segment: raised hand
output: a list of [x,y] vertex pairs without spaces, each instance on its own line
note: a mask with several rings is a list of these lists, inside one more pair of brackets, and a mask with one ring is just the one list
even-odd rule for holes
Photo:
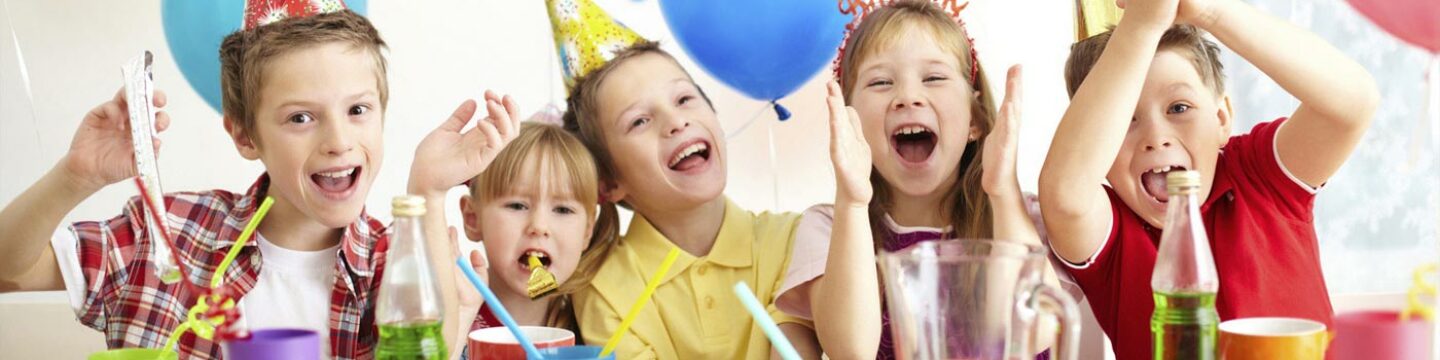
[[1125,10],[1125,14],[1120,22],[1132,21],[1147,25],[1146,28],[1162,31],[1176,23],[1180,7],[1179,3],[1186,0],[1116,0],[1117,7]]
[[828,92],[827,101],[829,110],[830,138],[830,152],[836,178],[836,206],[868,206],[874,193],[869,180],[872,169],[871,149],[860,131],[860,118],[854,109],[845,105],[839,84],[833,81],[827,85]]
[[[130,131],[128,108],[123,87],[112,99],[99,105],[86,114],[72,140],[69,150],[59,164],[73,183],[83,189],[95,191],[105,186],[136,176],[135,160]],[[162,111],[156,114],[155,131],[163,131],[168,128],[170,121],[169,115]],[[153,104],[156,108],[163,107],[166,103],[166,97],[163,91],[155,90]],[[161,139],[155,138],[155,149],[158,153]]]
[[1006,92],[990,132],[986,139],[983,150],[981,184],[986,193],[991,196],[1019,196],[1020,192],[1016,172],[1016,164],[1018,148],[1018,135],[1021,116],[1021,108],[1023,97],[1021,70],[1021,65],[1013,65],[1007,73]]
[[513,100],[510,96],[501,97],[488,90],[485,97],[487,116],[479,121],[473,130],[462,132],[463,128],[470,122],[479,107],[474,100],[468,100],[461,104],[447,120],[423,139],[417,147],[410,177],[410,192],[423,195],[442,194],[450,188],[458,185],[484,171],[502,149],[519,134],[520,118]]

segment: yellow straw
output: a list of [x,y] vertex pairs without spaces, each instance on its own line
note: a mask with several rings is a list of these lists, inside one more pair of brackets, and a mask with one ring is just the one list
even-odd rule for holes
[[[224,273],[257,228],[260,222],[268,212],[274,201],[272,197],[267,196],[240,234],[218,266],[212,276],[210,288],[214,289],[219,287]],[[188,313],[188,319],[182,323],[174,330],[163,348],[167,351],[173,351],[175,345],[186,330],[196,329],[197,334],[210,334],[209,330],[223,322],[225,318],[221,317],[210,319],[197,319],[198,315],[208,310],[208,305],[203,297],[198,299]],[[218,301],[218,294],[212,294],[212,301]],[[219,306],[233,306],[233,299],[225,304]],[[205,327],[204,321],[214,322],[209,327]],[[206,335],[201,337],[210,337]]]
[[1412,274],[1413,284],[1407,294],[1407,306],[1402,309],[1399,317],[1401,321],[1409,321],[1412,315],[1418,315],[1424,320],[1429,321],[1434,319],[1434,308],[1428,305],[1422,300],[1421,296],[1426,295],[1435,296],[1437,293],[1437,288],[1426,281],[1425,276],[1429,273],[1436,272],[1439,265],[1433,263],[1423,265],[1415,270]]
[[623,335],[638,316],[640,312],[651,297],[665,275],[678,257],[679,253],[679,249],[673,246],[666,257],[652,276],[646,288],[632,306],[628,313],[612,336],[606,343],[601,352],[599,357],[603,358],[610,355],[618,345]]
[[225,272],[256,229],[257,229],[260,222],[268,212],[274,201],[272,197],[267,196],[258,209],[248,222],[237,239],[218,266],[212,276],[210,288],[218,288]]

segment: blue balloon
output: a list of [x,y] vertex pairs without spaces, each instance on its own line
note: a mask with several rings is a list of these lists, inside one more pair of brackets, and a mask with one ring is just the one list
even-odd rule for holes
[[840,14],[835,0],[661,0],[660,4],[667,23],[684,50],[709,74],[754,99],[775,101],[793,92],[833,61],[844,34],[844,28],[851,16]]
[[[163,29],[173,57],[184,77],[195,91],[216,111],[221,111],[220,63],[218,55],[220,44],[224,37],[242,27],[245,0],[162,0],[161,11]],[[360,14],[366,14],[367,0],[350,0],[345,2],[350,9]]]

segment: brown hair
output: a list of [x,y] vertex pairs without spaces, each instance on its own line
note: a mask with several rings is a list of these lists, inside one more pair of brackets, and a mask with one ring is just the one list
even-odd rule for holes
[[[897,1],[870,13],[850,35],[840,62],[841,76],[840,83],[846,102],[850,102],[857,79],[857,71],[864,59],[907,39],[902,39],[903,30],[911,28],[926,31],[934,37],[937,46],[956,57],[962,76],[969,76],[971,67],[979,68],[979,64],[972,64],[971,47],[967,30],[948,14],[930,1]],[[978,140],[968,142],[958,168],[959,177],[945,193],[945,203],[952,205],[942,213],[948,217],[955,236],[966,238],[990,238],[993,232],[993,216],[989,201],[980,182],[982,175],[981,154],[986,136],[992,130],[995,114],[983,69],[975,71],[976,78],[966,80],[980,96],[970,99],[955,99],[959,101],[971,101],[971,123],[980,129]],[[892,188],[878,171],[873,171],[870,180],[875,193],[870,205],[869,216],[877,249],[889,235],[888,228],[881,221],[893,203]]]
[[237,31],[227,36],[222,42],[219,53],[221,69],[222,105],[224,116],[253,141],[259,142],[254,133],[258,107],[262,94],[265,67],[275,58],[298,50],[329,43],[343,43],[365,51],[373,57],[377,72],[378,93],[382,109],[388,102],[388,89],[386,61],[380,51],[387,46],[378,32],[367,19],[349,10],[288,19],[246,30]]
[[[598,214],[588,244],[571,276],[559,287],[557,299],[550,302],[546,312],[547,326],[574,328],[574,318],[568,297],[589,284],[604,257],[617,242],[619,231],[618,213],[613,204],[601,204],[597,166],[591,154],[579,140],[559,126],[539,123],[524,122],[516,138],[499,153],[487,169],[472,179],[470,187],[471,196],[480,205],[488,203],[496,198],[511,194],[516,181],[527,176],[552,179],[569,178],[569,183],[551,182],[552,191],[569,194],[582,204],[599,204]],[[593,219],[597,216],[597,206],[585,206],[586,215]],[[526,164],[536,164],[531,168]]]
[[[1171,26],[1159,40],[1157,49],[1162,50],[1173,49],[1190,59],[1204,82],[1216,94],[1223,94],[1225,77],[1222,64],[1219,58],[1220,48],[1213,42],[1205,38],[1205,32],[1193,26],[1184,24]],[[1072,98],[1106,47],[1114,29],[1111,29],[1073,44],[1065,66],[1065,77],[1068,93]]]
[[[579,137],[594,155],[599,167],[601,180],[611,184],[618,180],[618,175],[615,171],[613,156],[609,151],[603,135],[599,117],[599,90],[605,78],[623,63],[644,54],[658,54],[674,61],[674,57],[660,47],[656,41],[641,40],[616,53],[612,59],[590,73],[577,78],[567,97],[567,110],[562,117],[564,128]],[[697,83],[696,87],[701,97],[710,108],[714,110],[713,103]],[[628,207],[622,200],[620,205]]]

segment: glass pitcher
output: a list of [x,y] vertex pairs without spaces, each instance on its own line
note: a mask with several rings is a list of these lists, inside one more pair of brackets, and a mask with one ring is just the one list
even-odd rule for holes
[[1042,276],[1048,264],[1043,246],[1009,241],[987,240],[941,240],[922,242],[898,251],[882,253],[879,258],[896,354],[901,359],[1035,359],[1037,349],[1030,345],[1041,312],[1051,313],[1059,320],[1060,330],[1051,349],[1055,359],[1076,360],[1079,338],[1079,310],[1073,299],[1059,288],[1042,282]]

